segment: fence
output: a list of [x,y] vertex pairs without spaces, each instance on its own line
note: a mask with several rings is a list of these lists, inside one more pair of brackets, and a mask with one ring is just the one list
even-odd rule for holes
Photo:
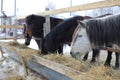
[[[82,5],[70,7],[59,9],[48,11],[43,12],[39,13],[37,13],[37,15],[46,16],[54,14],[57,14],[69,12],[80,11],[94,9],[107,7],[118,6],[120,5],[120,1],[118,0],[107,0],[103,1],[92,3]],[[11,25],[3,26],[1,24],[0,28],[22,28],[22,26],[15,26]],[[47,31],[50,31],[48,30],[47,29],[51,29],[46,25],[46,29],[44,29]],[[24,18],[27,16],[21,16],[19,17],[19,16],[17,18]],[[50,20],[45,20],[48,21]],[[16,38],[15,36],[14,39]],[[48,32],[44,32],[46,33]],[[7,39],[6,37],[5,39]]]
[[16,41],[18,39],[23,39],[23,35],[19,35],[19,37],[17,32],[19,32],[16,30],[21,29],[24,27],[21,25],[0,25],[0,29],[4,29],[0,31],[0,40],[3,40],[12,39]]

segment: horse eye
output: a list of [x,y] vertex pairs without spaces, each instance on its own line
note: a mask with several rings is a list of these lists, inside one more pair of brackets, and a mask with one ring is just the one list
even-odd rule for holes
[[28,35],[24,35],[25,39],[27,36]]
[[78,37],[82,37],[82,35],[78,35]]

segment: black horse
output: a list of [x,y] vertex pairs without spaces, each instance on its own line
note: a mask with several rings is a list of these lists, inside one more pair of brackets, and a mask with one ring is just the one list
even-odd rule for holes
[[[45,17],[32,14],[32,15],[27,16],[25,19],[26,24],[24,26],[24,33],[25,41],[25,45],[29,45],[32,38],[32,36],[33,36],[40,50],[41,48],[41,41],[44,36],[43,29],[44,28],[43,25],[45,22]],[[59,23],[63,21],[63,19],[56,18],[52,17],[50,17],[50,22],[51,24],[50,25],[52,30],[54,27],[55,26]]]
[[[84,20],[84,17],[82,16],[76,16],[65,20],[63,20],[65,21],[60,23],[56,26],[55,27],[55,28],[50,31],[52,32],[50,32],[43,38],[42,45],[42,54],[47,54],[50,53],[48,52],[53,53],[61,47],[62,48],[63,44],[70,44],[72,40],[72,35],[74,31],[78,24],[78,22],[76,21],[80,20],[80,21]],[[62,50],[61,48],[61,51],[58,52],[62,53]]]

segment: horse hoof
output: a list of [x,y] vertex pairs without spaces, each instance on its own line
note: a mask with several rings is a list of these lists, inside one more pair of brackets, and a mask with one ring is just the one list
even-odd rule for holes
[[104,66],[107,67],[111,67],[111,65],[107,63],[105,63]]
[[95,60],[91,60],[90,63],[94,64],[96,61]]
[[118,70],[120,70],[120,67],[113,67],[113,69]]

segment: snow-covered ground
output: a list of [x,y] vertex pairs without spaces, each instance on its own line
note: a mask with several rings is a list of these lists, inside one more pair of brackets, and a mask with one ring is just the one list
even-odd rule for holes
[[[28,76],[25,76],[25,72],[23,66],[16,62],[11,59],[7,53],[3,53],[4,57],[1,55],[1,52],[0,55],[0,80],[44,80],[46,79],[42,77],[44,76],[39,75],[36,73],[29,70],[29,72]],[[31,40],[31,43],[28,47],[35,49],[39,50],[38,49],[38,47],[35,41],[33,40]],[[64,53],[66,54],[67,52],[68,56],[70,54],[68,54],[70,50],[69,46],[65,45],[64,48]],[[24,44],[24,39],[21,39],[16,41],[20,42],[18,43]],[[12,41],[14,40],[0,40],[0,42],[7,42]]]
[[[1,55],[0,53],[0,80],[13,80],[12,78],[14,78],[13,77],[18,79],[13,79],[15,80],[45,80],[42,76],[37,74],[37,73],[30,71],[29,70],[29,75],[27,76],[25,76],[25,72],[23,66],[9,58],[9,55],[6,53],[2,54],[6,57],[4,59]],[[100,61],[103,65],[107,56],[106,51],[101,51],[100,57]],[[28,47],[35,49],[38,49],[38,47],[35,41],[33,40],[32,40],[30,45]],[[69,55],[70,47],[67,45],[65,45],[63,50],[64,54],[65,54]],[[113,67],[115,63],[115,55],[113,55],[112,62]],[[24,42],[24,40],[18,40],[19,43],[23,44]],[[0,43],[1,41],[6,42],[11,41],[13,40],[1,40]],[[90,60],[92,56],[92,52],[90,52],[89,57]]]
[[[1,55],[1,51],[0,54],[0,80],[45,80],[47,79],[43,78],[44,77],[32,71],[28,70],[28,76],[25,75],[25,71],[23,65],[20,64],[11,59],[7,53],[3,53],[4,57]],[[38,49],[36,43],[33,44],[31,44],[29,47],[36,49]],[[6,42],[11,41],[13,40],[1,40],[0,42]],[[19,43],[24,43],[24,40],[18,40]],[[34,42],[34,40],[32,40],[32,43]]]
[[7,53],[3,53],[4,57],[3,58],[0,52],[0,80],[45,80],[47,79],[43,78],[44,77],[32,71],[28,70],[28,74],[26,77],[25,72],[23,65],[20,64],[11,59]]
[[[71,48],[69,48],[71,47],[65,44],[63,48],[63,53],[67,55],[71,55],[69,53]],[[35,40],[32,39],[29,46],[27,47],[31,47],[30,48],[38,50],[38,47],[35,41]],[[18,39],[17,41],[22,44],[24,44],[25,40],[24,42],[24,39]],[[2,40],[0,41],[7,42],[12,41],[14,40]]]

